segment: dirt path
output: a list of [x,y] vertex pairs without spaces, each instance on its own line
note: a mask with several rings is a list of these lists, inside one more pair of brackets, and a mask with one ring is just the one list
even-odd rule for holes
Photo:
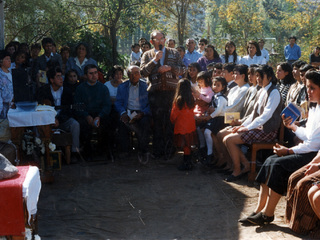
[[177,156],[168,162],[150,161],[147,166],[139,165],[134,156],[129,159],[115,162],[103,161],[89,162],[71,165],[64,165],[61,171],[56,171],[54,184],[43,186],[38,206],[39,220],[39,234],[43,240],[108,239],[126,239],[149,240],[158,239],[162,240],[177,239],[187,240],[192,239],[301,239],[288,229],[283,220],[285,202],[282,198],[277,210],[274,224],[261,228],[256,226],[244,227],[236,221],[240,218],[252,212],[257,200],[258,191],[256,186],[248,186],[246,178],[237,183],[226,183],[223,179],[223,175],[215,172],[205,173],[199,167],[189,172],[181,172],[176,169],[176,165],[181,156]]

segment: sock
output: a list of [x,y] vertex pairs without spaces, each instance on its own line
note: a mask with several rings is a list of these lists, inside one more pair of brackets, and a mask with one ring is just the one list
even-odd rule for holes
[[211,135],[212,132],[210,131],[212,130],[206,129],[205,128],[204,135],[207,147],[207,155],[211,155],[213,151],[213,141]]

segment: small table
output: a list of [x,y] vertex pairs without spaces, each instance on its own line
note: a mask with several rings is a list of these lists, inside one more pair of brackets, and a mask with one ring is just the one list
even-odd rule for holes
[[52,182],[53,180],[52,169],[51,165],[50,158],[49,144],[51,140],[51,125],[55,123],[55,119],[56,113],[55,111],[23,111],[16,109],[10,109],[8,112],[8,119],[11,132],[11,138],[13,143],[18,146],[17,159],[21,160],[21,145],[23,134],[25,127],[30,127],[35,126],[38,130],[41,138],[45,145],[45,149],[46,159],[45,169],[43,169],[44,173],[42,180],[45,182]]
[[[37,205],[40,192],[41,188],[41,183],[39,173],[39,169],[34,166],[18,166],[19,174],[15,177],[8,179],[0,180],[0,200],[1,212],[0,219],[0,236],[6,235],[15,236],[19,236],[24,235],[25,229],[25,225],[31,226],[34,235],[36,232],[36,228],[34,220],[37,213]],[[10,210],[6,210],[9,206]]]

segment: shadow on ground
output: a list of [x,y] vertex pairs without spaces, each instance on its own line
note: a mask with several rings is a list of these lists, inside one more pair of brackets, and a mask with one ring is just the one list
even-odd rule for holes
[[[161,160],[152,160],[145,166],[139,164],[135,155],[120,161],[102,161],[86,162],[70,165],[64,165],[61,171],[55,171],[55,183],[43,185],[38,206],[39,234],[43,240],[78,239],[149,239],[255,239],[298,239],[289,232],[287,233],[282,230],[274,230],[277,232],[258,232],[256,226],[244,227],[238,224],[237,219],[250,212],[256,202],[258,191],[256,187],[248,186],[245,179],[237,183],[230,184],[223,181],[224,176],[215,172],[203,172],[199,166],[189,172],[180,172],[175,168],[181,158],[181,154],[176,154],[173,158],[167,161]],[[283,207],[279,210],[284,213]]]

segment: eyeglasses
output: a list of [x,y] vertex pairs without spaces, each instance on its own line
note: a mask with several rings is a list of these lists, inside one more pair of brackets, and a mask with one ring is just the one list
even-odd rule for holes
[[204,46],[206,44],[200,43],[199,44],[200,46]]
[[157,39],[151,39],[156,42],[164,41],[166,39],[164,38],[159,39],[161,40]]

